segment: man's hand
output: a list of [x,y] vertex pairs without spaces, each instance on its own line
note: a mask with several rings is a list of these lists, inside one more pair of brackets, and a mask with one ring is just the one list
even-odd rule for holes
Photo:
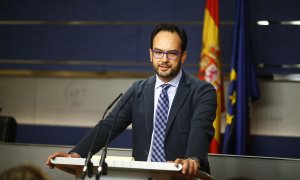
[[52,170],[54,167],[55,166],[51,163],[51,159],[54,159],[56,157],[67,157],[76,158],[80,158],[80,155],[76,153],[69,154],[64,152],[57,152],[55,153],[50,155],[47,160],[45,164],[48,165]]
[[199,169],[200,171],[200,165],[199,161],[192,159],[186,158],[188,159],[181,159],[177,158],[174,162],[175,166],[178,166],[178,164],[182,164],[182,174],[192,176],[196,176],[198,171]]

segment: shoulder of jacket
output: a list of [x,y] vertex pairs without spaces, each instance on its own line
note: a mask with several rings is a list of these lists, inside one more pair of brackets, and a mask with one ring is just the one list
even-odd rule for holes
[[139,80],[138,80],[133,83],[133,86],[136,88],[142,88],[150,83],[154,81],[155,83],[155,77],[153,76],[149,77],[147,79]]

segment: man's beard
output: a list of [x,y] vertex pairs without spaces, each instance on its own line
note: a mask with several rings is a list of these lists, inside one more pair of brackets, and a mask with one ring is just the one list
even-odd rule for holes
[[173,65],[173,69],[168,69],[170,70],[165,72],[159,71],[159,66],[161,65],[168,66],[168,64],[164,63],[162,63],[158,65],[156,66],[158,67],[153,66],[155,72],[159,77],[166,78],[172,78],[177,77],[175,76],[179,73],[181,66],[181,61],[177,61],[179,62],[174,66]]

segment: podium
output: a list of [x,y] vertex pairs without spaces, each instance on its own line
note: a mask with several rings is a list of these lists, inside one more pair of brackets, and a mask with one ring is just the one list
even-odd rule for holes
[[[183,175],[181,172],[182,166],[175,167],[174,163],[151,162],[139,161],[134,161],[130,158],[126,157],[113,157],[107,156],[106,160],[108,167],[107,171],[107,175],[103,175],[99,178],[101,179],[124,180],[128,179],[141,180],[153,180],[184,179],[193,179],[193,177]],[[73,158],[61,157],[57,157],[51,161],[57,168],[71,174],[75,175],[76,180],[81,178],[81,176],[83,167],[85,163],[85,158]],[[97,168],[99,164],[100,156],[94,156],[91,160],[93,164],[93,172],[97,173]],[[212,176],[201,171],[199,171],[199,175],[195,178],[197,178],[205,180],[209,180],[213,179]],[[95,179],[95,175],[90,178],[87,175],[85,179]]]

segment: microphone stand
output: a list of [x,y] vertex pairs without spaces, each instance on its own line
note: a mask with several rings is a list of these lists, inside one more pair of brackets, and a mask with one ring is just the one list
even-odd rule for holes
[[101,175],[107,175],[107,167],[108,167],[106,162],[105,161],[107,153],[107,149],[110,138],[111,137],[114,126],[119,113],[123,108],[132,95],[134,93],[131,93],[119,109],[115,116],[115,118],[113,122],[113,124],[110,130],[109,135],[107,139],[106,144],[103,149],[99,163],[98,170],[98,172],[96,176],[96,180],[99,180]]
[[[99,163],[98,170],[98,172],[96,176],[96,180],[99,180],[101,175],[107,175],[107,167],[108,167],[106,162],[105,161],[107,154],[107,149],[110,137],[111,137],[112,132],[116,119],[116,118],[115,118],[111,129],[109,133],[109,136],[107,140],[106,144],[103,149]],[[118,113],[116,116],[117,117]]]
[[98,172],[96,176],[96,180],[99,180],[101,175],[107,175],[107,170],[108,166],[106,162],[105,162],[107,151],[107,147],[106,145],[102,152],[100,162],[99,160]]
[[[87,173],[89,178],[93,177],[92,176],[93,170],[93,163],[91,162],[92,154],[92,150],[96,140],[99,133],[100,128],[102,127],[102,123],[97,127],[96,134],[97,135],[95,135],[91,146],[90,147],[87,158],[86,157],[84,168],[83,166],[83,170],[81,178],[83,180],[84,180],[86,175]],[[115,103],[122,95],[122,93],[120,93],[118,97],[108,106],[102,117],[102,120],[100,121],[103,121],[105,116],[107,112]]]
[[91,162],[91,158],[92,154],[91,156],[91,151],[89,151],[88,155],[85,161],[85,166],[83,168],[83,172],[81,178],[83,180],[85,179],[86,174],[88,174],[88,177],[91,178],[92,176],[93,167],[93,163]]

